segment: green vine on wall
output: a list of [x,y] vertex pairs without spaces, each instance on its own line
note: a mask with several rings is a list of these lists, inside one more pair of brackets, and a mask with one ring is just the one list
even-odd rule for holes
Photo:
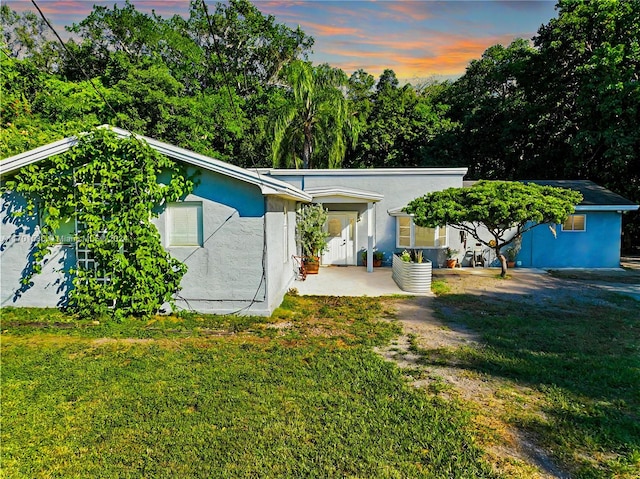
[[110,130],[98,129],[80,138],[77,144],[65,153],[26,167],[5,184],[5,189],[19,193],[27,199],[26,207],[16,215],[40,216],[40,240],[32,255],[31,273],[22,278],[24,284],[31,282],[31,276],[41,272],[43,262],[58,240],[56,233],[63,222],[74,221],[78,226],[74,239],[79,250],[89,250],[98,265],[97,269],[80,265],[66,272],[73,275],[68,305],[73,311],[85,317],[112,314],[118,317],[130,315],[145,316],[156,313],[164,302],[171,302],[186,271],[186,266],[168,254],[163,248],[160,235],[151,220],[159,215],[165,203],[179,200],[193,190],[193,179],[188,177],[184,169],[172,160],[158,153],[141,140],[130,138],[120,139]]

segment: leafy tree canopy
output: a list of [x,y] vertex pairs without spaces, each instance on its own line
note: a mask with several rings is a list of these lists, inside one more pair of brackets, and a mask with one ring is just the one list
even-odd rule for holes
[[500,250],[522,237],[523,233],[541,224],[555,225],[564,222],[583,198],[579,192],[567,189],[516,182],[482,180],[470,187],[452,188],[427,194],[410,202],[404,211],[413,215],[415,224],[424,227],[449,226],[468,233],[477,241],[493,249],[501,260],[502,266],[502,276],[506,275],[506,259]]
[[287,100],[276,112],[273,147],[273,163],[275,167],[315,168],[319,167],[340,168],[345,155],[347,138],[355,138],[349,113],[349,104],[341,88],[348,82],[343,71],[325,64],[315,67],[308,62],[296,61],[283,70],[282,79],[289,86]]

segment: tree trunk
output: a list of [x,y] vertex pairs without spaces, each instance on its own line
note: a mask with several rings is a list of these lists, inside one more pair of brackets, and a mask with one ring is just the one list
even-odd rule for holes
[[311,167],[312,143],[312,135],[310,127],[305,126],[304,137],[303,152],[302,156],[303,164],[303,169],[308,169]]
[[501,265],[501,272],[500,277],[505,278],[507,274],[507,260],[505,256],[499,252],[498,257],[499,258]]

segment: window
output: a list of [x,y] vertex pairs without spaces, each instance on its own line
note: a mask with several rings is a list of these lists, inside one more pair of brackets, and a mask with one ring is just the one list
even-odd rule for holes
[[567,219],[562,226],[562,231],[582,232],[586,231],[586,215],[570,215]]
[[202,202],[181,202],[179,203],[170,203],[167,208],[167,237],[169,246],[202,246]]
[[407,216],[397,216],[397,231],[396,246],[399,248],[419,248],[442,247],[447,246],[447,228],[443,227],[429,228],[416,226],[413,222],[411,217]]

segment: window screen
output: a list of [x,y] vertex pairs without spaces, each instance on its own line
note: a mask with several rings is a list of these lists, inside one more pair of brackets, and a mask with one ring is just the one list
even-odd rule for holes
[[202,246],[202,203],[196,202],[184,202],[180,203],[173,203],[169,204],[168,209],[167,222],[168,240],[169,246]]

